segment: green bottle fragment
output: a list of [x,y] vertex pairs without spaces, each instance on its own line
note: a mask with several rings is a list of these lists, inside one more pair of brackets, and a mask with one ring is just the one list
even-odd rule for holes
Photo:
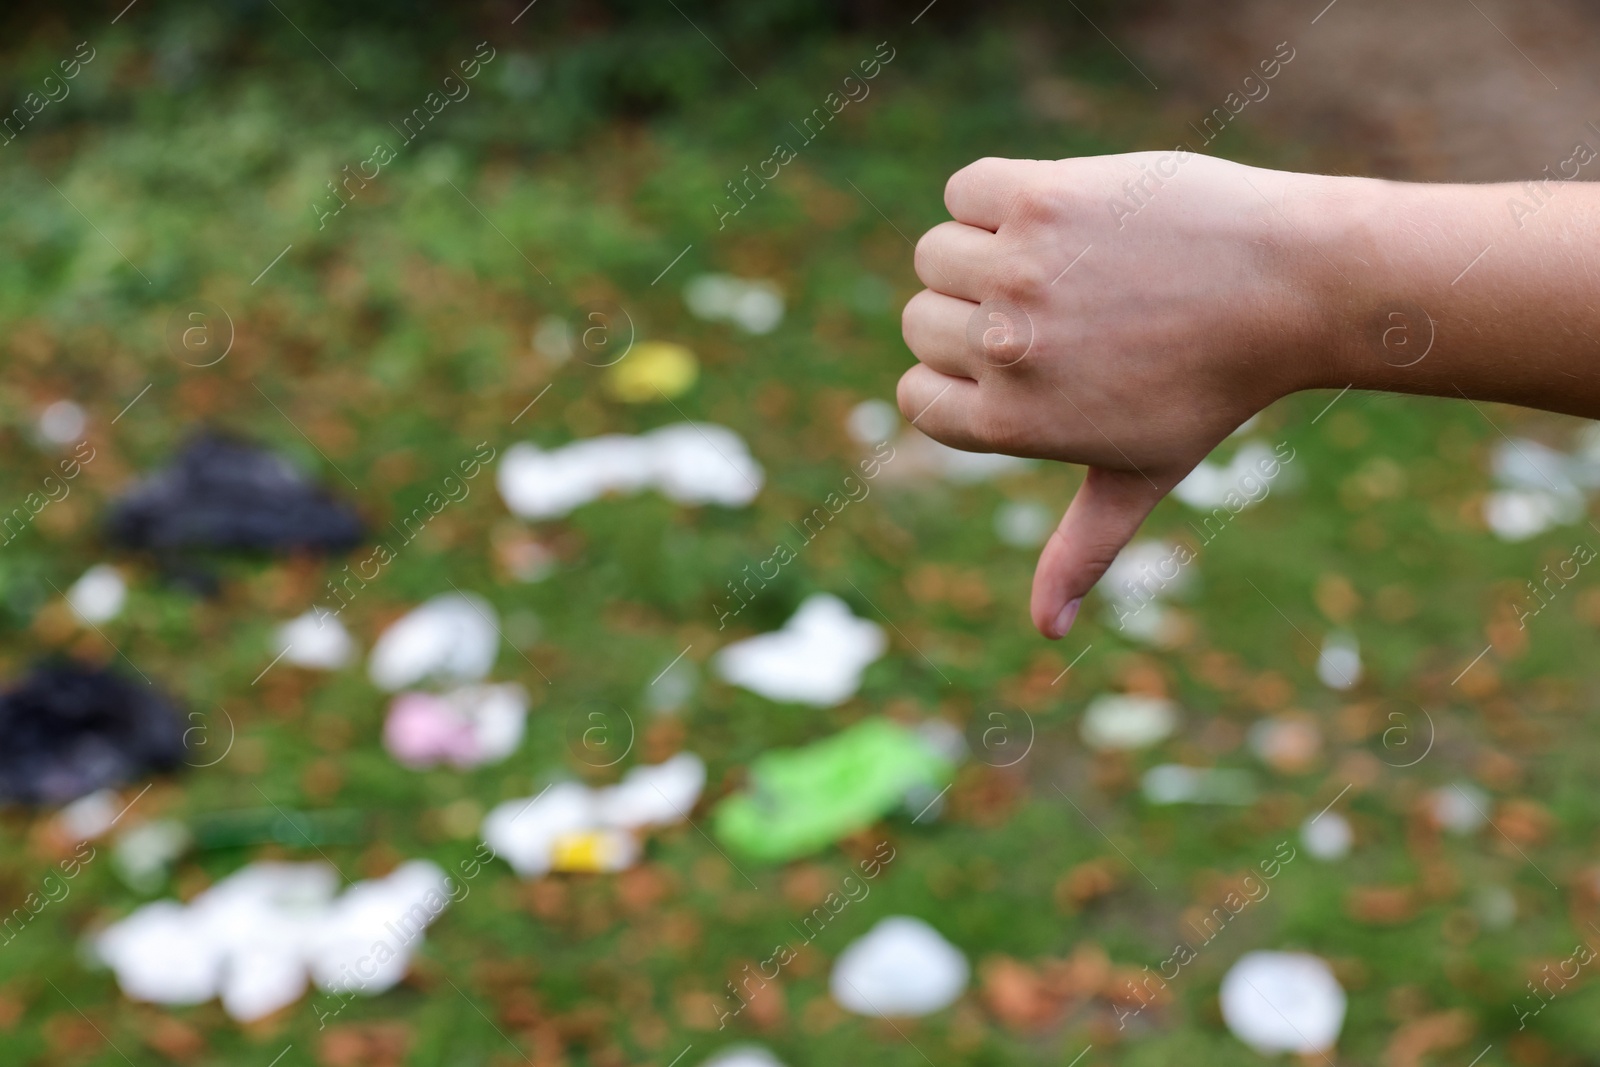
[[862,721],[827,739],[802,748],[768,751],[750,765],[751,789],[724,799],[713,811],[713,830],[719,839],[752,861],[777,863],[820,851],[834,842],[873,824],[903,802],[911,790],[938,792],[953,780],[955,765],[912,730],[881,717]]

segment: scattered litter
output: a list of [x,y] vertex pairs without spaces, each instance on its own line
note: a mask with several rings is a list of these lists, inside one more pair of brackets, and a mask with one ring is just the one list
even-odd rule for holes
[[691,313],[704,320],[736,324],[747,333],[761,335],[769,333],[781,323],[784,312],[784,303],[781,291],[774,283],[763,280],[748,280],[725,274],[704,274],[691,279],[684,288],[684,299]]
[[1347,819],[1339,813],[1329,810],[1301,825],[1300,838],[1305,850],[1315,858],[1329,862],[1340,859],[1348,854],[1353,842],[1353,828]]
[[446,593],[430,599],[389,626],[374,645],[369,660],[369,677],[379,688],[391,692],[431,679],[446,682],[474,682],[486,677],[494,664],[500,640],[494,608],[483,598],[474,594]]
[[79,621],[89,625],[97,625],[114,619],[121,611],[126,601],[127,587],[119,571],[112,564],[102,563],[92,567],[69,587],[65,595],[70,609]]
[[635,767],[615,786],[593,789],[574,782],[558,783],[532,798],[518,798],[498,804],[483,820],[482,839],[524,877],[536,877],[554,870],[574,871],[619,870],[636,863],[639,852],[637,839],[632,833],[683,822],[697,802],[706,782],[704,762],[691,753],[681,753],[660,764]]
[[802,748],[769,751],[753,759],[748,770],[749,789],[723,799],[712,812],[714,835],[744,856],[763,862],[782,862],[822,850],[834,842],[867,827],[900,806],[910,792],[941,791],[953,780],[955,765],[941,749],[948,743],[939,735],[928,736],[883,718],[868,718],[831,737]]
[[1362,679],[1363,671],[1358,642],[1354,636],[1346,633],[1332,633],[1325,638],[1317,664],[1317,673],[1320,680],[1331,689],[1342,690],[1352,688]]
[[20,683],[0,695],[0,798],[28,803],[64,803],[108,787],[119,787],[151,773],[176,769],[185,753],[184,727],[178,711],[153,685],[128,681],[108,671],[65,659],[39,665]]
[[683,345],[669,342],[653,341],[635,344],[625,357],[605,370],[605,384],[610,395],[621,402],[638,404],[655,402],[680,396],[692,388],[698,376],[698,362],[693,352]]
[[1280,774],[1301,774],[1311,769],[1320,753],[1323,739],[1322,732],[1314,719],[1302,714],[1263,719],[1251,727],[1248,737],[1250,747],[1261,760]]
[[1097,750],[1133,750],[1155,745],[1170,736],[1176,728],[1178,717],[1178,705],[1165,699],[1132,694],[1104,694],[1094,698],[1086,710],[1080,726],[1080,734],[1086,745]]
[[893,916],[881,920],[866,934],[846,947],[839,955],[831,973],[829,987],[833,999],[846,1010],[859,1015],[882,1017],[924,1016],[940,1010],[954,1002],[966,988],[971,971],[965,956],[926,922],[913,917]]
[[168,818],[139,823],[117,837],[112,850],[112,869],[128,887],[139,893],[154,893],[167,881],[173,866],[192,844],[192,837],[182,823]]
[[1346,1011],[1346,995],[1328,965],[1318,957],[1301,953],[1258,951],[1245,954],[1229,970],[1220,988],[1221,1012],[1232,1034],[1264,1056],[1286,1051],[1308,1055],[1329,1052],[1337,1042]]
[[755,1045],[741,1045],[727,1048],[704,1062],[700,1067],[784,1067],[784,1064],[765,1048]]
[[425,928],[448,905],[448,880],[440,867],[419,859],[403,864],[385,878],[357,882],[336,898],[339,876],[329,864],[256,863],[205,889],[186,906],[170,900],[145,905],[94,938],[96,954],[113,970],[124,993],[133,999],[165,1004],[199,1004],[219,996],[228,1015],[241,1023],[259,1020],[298,1000],[308,989],[308,978],[325,992],[377,994],[401,981]]
[[1500,539],[1514,543],[1531,538],[1555,526],[1576,523],[1585,511],[1584,490],[1600,487],[1600,466],[1593,448],[1594,438],[1584,438],[1578,455],[1569,455],[1529,439],[1504,440],[1496,448],[1491,460],[1492,474],[1500,489],[1485,496],[1484,515],[1487,525]]
[[108,525],[111,541],[125,547],[167,553],[198,549],[337,553],[354,547],[364,538],[364,528],[355,511],[306,478],[279,455],[227,437],[206,433],[192,439],[179,453],[172,465],[141,479],[119,497],[112,508]]
[[1447,832],[1458,835],[1470,835],[1488,822],[1486,813],[1492,801],[1488,794],[1471,782],[1462,782],[1435,789],[1428,794],[1426,800],[1428,811],[1436,825]]
[[997,509],[994,521],[995,532],[1002,542],[1012,547],[1023,549],[1035,548],[1045,543],[1059,524],[1054,512],[1041,503],[1030,501],[1007,501]]
[[807,598],[780,630],[735,642],[720,650],[713,659],[713,667],[724,680],[776,701],[790,701],[824,707],[840,704],[857,693],[865,668],[884,654],[888,641],[881,626],[855,616],[844,601],[829,594],[815,594]]
[[608,493],[632,493],[653,487],[678,503],[695,505],[713,503],[736,508],[750,503],[759,491],[765,475],[739,436],[727,428],[710,424],[676,423],[639,436],[608,435],[582,440],[548,452],[525,442],[508,448],[497,471],[497,485],[509,509],[522,518],[555,519]]
[[1197,768],[1175,764],[1163,764],[1152,768],[1144,774],[1141,783],[1144,796],[1151,804],[1175,804],[1179,803],[1245,805],[1252,803],[1255,798],[1254,781],[1247,772],[1227,769]]
[[87,415],[79,405],[69,400],[58,400],[47,406],[39,415],[37,429],[39,436],[52,444],[61,445],[73,444],[84,437],[87,427]]
[[[1204,510],[1225,507],[1234,514],[1264,500],[1272,480],[1264,471],[1281,467],[1274,451],[1263,443],[1253,441],[1242,444],[1228,463],[1222,464],[1204,460],[1172,489],[1172,496],[1191,507]],[[1251,491],[1251,482],[1257,489]]]
[[893,438],[900,425],[900,415],[897,406],[881,399],[869,399],[854,405],[847,419],[846,427],[849,434],[857,443],[865,445],[877,445],[888,441]]
[[66,840],[75,843],[97,839],[109,830],[124,806],[115,790],[103,788],[81,797],[66,805],[56,816],[56,820]]
[[277,632],[276,644],[285,662],[308,669],[336,670],[346,666],[354,660],[356,652],[354,641],[346,628],[331,611],[320,614],[313,609],[282,625]]
[[401,763],[416,770],[445,762],[461,770],[502,761],[516,751],[523,738],[529,696],[521,685],[510,683],[459,687],[443,694],[413,691],[399,693],[391,702],[382,737],[387,751]]

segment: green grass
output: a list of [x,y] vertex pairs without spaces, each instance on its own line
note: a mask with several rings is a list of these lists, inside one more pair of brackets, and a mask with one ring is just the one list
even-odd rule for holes
[[[352,878],[422,855],[453,868],[474,844],[445,830],[444,809],[463,800],[482,808],[584,770],[569,749],[577,707],[594,698],[641,710],[645,686],[688,643],[701,664],[719,643],[713,607],[727,581],[850,472],[857,457],[841,421],[856,400],[889,396],[906,362],[897,311],[916,288],[906,241],[941,220],[944,177],[977,155],[1059,156],[1163,145],[1138,78],[1090,34],[1074,38],[1039,71],[1081,79],[1097,113],[1091,130],[1034,116],[1015,33],[983,24],[956,38],[906,29],[867,101],[853,106],[721,232],[710,205],[884,37],[808,36],[752,67],[754,92],[697,35],[676,32],[648,57],[592,34],[570,50],[537,34],[506,39],[478,82],[322,231],[308,205],[343,166],[360,160],[480,37],[440,44],[436,63],[378,35],[331,48],[360,93],[290,36],[235,70],[216,60],[226,30],[200,16],[162,23],[200,59],[174,82],[150,40],[109,31],[78,82],[71,120],[28,130],[0,156],[0,333],[5,339],[0,503],[25,497],[55,462],[27,436],[39,405],[69,395],[91,410],[96,456],[67,498],[0,554],[6,675],[52,647],[132,661],[199,711],[226,708],[239,738],[224,762],[157,788],[141,805],[182,818],[241,808],[359,810],[363,839],[324,850]],[[1474,1036],[1437,1063],[1484,1063],[1583,1063],[1600,1040],[1588,990],[1569,990],[1518,1038],[1512,1008],[1532,962],[1564,958],[1594,912],[1585,879],[1600,812],[1592,787],[1594,603],[1577,587],[1535,621],[1522,654],[1489,653],[1468,684],[1449,683],[1486,642],[1485,625],[1522,582],[1584,535],[1582,525],[1510,547],[1471,522],[1498,432],[1468,406],[1350,396],[1313,424],[1330,396],[1296,397],[1267,412],[1258,435],[1295,446],[1294,478],[1200,552],[1185,645],[1159,653],[1129,645],[1092,610],[1063,647],[1045,646],[1026,623],[1033,555],[998,543],[992,514],[1007,496],[1065,506],[1078,475],[1043,466],[994,486],[889,488],[848,510],[737,623],[741,634],[774,627],[811,591],[830,591],[899,627],[856,699],[830,712],[778,706],[705,677],[681,717],[686,747],[707,759],[716,795],[762,750],[814,741],[867,714],[942,715],[966,726],[988,700],[1014,701],[1035,719],[1036,748],[1010,773],[972,766],[944,822],[884,825],[898,858],[783,980],[784,1017],[732,1027],[792,1064],[1065,1064],[1092,1042],[1084,1063],[1223,1065],[1255,1059],[1222,1028],[1214,995],[1228,964],[1250,948],[1306,948],[1334,960],[1352,995],[1339,1058],[1371,1064],[1410,1018],[1463,1008]],[[645,336],[689,344],[703,367],[681,411],[737,429],[767,470],[768,486],[749,510],[680,509],[651,494],[597,503],[537,530],[562,556],[548,580],[523,586],[496,572],[490,538],[515,526],[485,474],[358,597],[343,617],[365,646],[397,612],[456,583],[539,625],[520,650],[502,649],[495,677],[524,682],[537,699],[524,748],[507,763],[469,773],[404,771],[379,746],[384,701],[358,670],[317,677],[267,665],[273,625],[308,608],[336,565],[234,561],[217,601],[198,601],[139,569],[128,609],[98,637],[51,623],[55,591],[109,553],[97,534],[106,501],[133,473],[161,463],[194,425],[219,422],[269,442],[354,499],[378,526],[410,509],[474,447],[638,431],[681,419],[669,405],[622,406],[607,400],[591,367],[544,363],[530,344],[538,322],[604,299],[625,307]],[[732,867],[702,835],[685,826],[659,835],[647,857],[667,888],[655,904],[628,906],[615,878],[573,878],[533,891],[496,864],[429,933],[411,983],[345,1009],[335,1025],[395,1021],[409,1029],[415,1064],[571,1064],[697,1063],[729,1037],[693,1028],[698,1004],[785,938],[803,909],[783,891],[794,872]],[[1044,1034],[1011,1033],[977,997],[900,1032],[826,1009],[827,961],[884,914],[925,916],[971,957],[1059,958],[1090,942],[1133,971],[1164,959],[1209,876],[1255,865],[1366,766],[1374,776],[1341,800],[1361,838],[1351,859],[1329,867],[1303,855],[1173,983],[1174,1002],[1122,1036],[1102,1003]],[[169,1017],[203,1034],[210,1063],[316,1063],[322,1038],[311,1000],[243,1031],[213,1006],[171,1011],[132,1004],[78,958],[77,937],[141,902],[114,878],[103,849],[61,901],[0,952],[1,1060],[8,1063],[159,1063],[149,1037]],[[1082,750],[1075,723],[1088,697],[1154,670],[1188,711],[1179,737],[1121,769]],[[1555,819],[1548,837],[1514,851],[1494,832],[1435,843],[1415,827],[1424,790],[1466,777],[1544,806]],[[707,269],[776,279],[789,300],[782,328],[754,338],[688,316],[680,286]],[[1263,795],[1246,809],[1152,809],[1130,788],[1143,766],[1172,759],[1251,768]],[[1315,643],[1332,627],[1315,594],[1328,575],[1351,583],[1368,678],[1354,695],[1332,694],[1315,680]],[[1328,741],[1310,774],[1274,776],[1239,743],[1256,717],[1290,707],[1315,715]],[[200,297],[227,309],[237,341],[216,367],[186,368],[164,345],[168,318]],[[0,824],[0,902],[23,898],[51,868],[23,812]],[[1100,831],[1133,861],[1109,897],[1076,914],[1057,908],[1054,886],[1076,864],[1117,855]],[[1353,888],[1429,886],[1413,918],[1392,927],[1357,922],[1346,905]],[[187,860],[163,895],[188,895],[254,857],[317,855],[279,846],[206,852]],[[1406,770],[1380,735],[1420,704],[1439,731],[1428,758]],[[1511,889],[1520,913],[1509,928],[1470,930],[1473,893],[1488,884]],[[1301,150],[1252,138],[1247,124],[1224,135],[1218,152],[1287,166]],[[978,582],[988,602],[918,599],[924,567]],[[1567,443],[1562,421],[1496,409],[1499,425]],[[627,100],[672,86],[671,106],[630,118],[597,84]],[[1146,532],[1178,536],[1191,513],[1169,501]],[[1387,462],[1404,474],[1401,492],[1373,497],[1370,473]],[[850,870],[846,853],[816,860],[829,885]],[[19,71],[52,61],[50,42],[29,49]],[[1045,683],[1092,644],[1065,682]]]

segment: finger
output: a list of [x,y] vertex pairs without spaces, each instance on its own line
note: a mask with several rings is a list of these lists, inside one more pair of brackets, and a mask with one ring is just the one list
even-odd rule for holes
[[953,174],[946,184],[945,204],[956,221],[991,231],[999,230],[1007,207],[1015,196],[1023,179],[1037,163],[1033,161],[987,157],[976,161]]
[[1141,473],[1091,468],[1059,525],[1041,553],[1032,588],[1031,615],[1037,628],[1046,638],[1059,639],[1071,628],[1084,596],[1094,586],[1166,492],[1152,485]]
[[958,222],[945,222],[928,231],[916,244],[914,261],[917,276],[929,288],[949,296],[980,302],[988,296],[999,264],[999,238],[988,230]]
[[981,364],[968,339],[968,328],[979,305],[930,290],[923,290],[911,298],[902,314],[902,331],[906,344],[921,363],[944,375],[975,379]]
[[975,435],[978,385],[969,379],[945,375],[919,364],[910,368],[901,378],[897,388],[897,398],[902,414],[921,432],[948,446],[969,451],[988,451]]

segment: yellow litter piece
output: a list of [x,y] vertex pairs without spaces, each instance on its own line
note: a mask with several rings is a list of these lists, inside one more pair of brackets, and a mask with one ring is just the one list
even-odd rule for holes
[[698,376],[698,360],[689,348],[673,342],[653,341],[639,343],[621,360],[606,370],[606,389],[614,398],[626,403],[647,403],[680,396],[693,386]]
[[564,834],[555,839],[552,852],[552,870],[570,873],[598,873],[619,871],[631,867],[637,858],[639,849],[637,841],[630,834],[610,829],[601,829]]

